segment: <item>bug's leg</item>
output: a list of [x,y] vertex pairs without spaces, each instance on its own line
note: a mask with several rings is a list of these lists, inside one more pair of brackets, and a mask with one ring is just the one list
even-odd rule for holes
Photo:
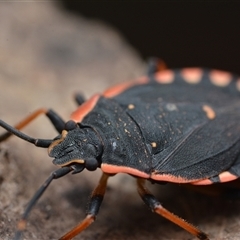
[[[65,123],[59,115],[52,110],[42,108],[35,111],[18,123],[18,124],[14,126],[14,128],[19,130],[21,129],[27,125],[39,116],[43,114],[45,114],[52,123],[56,130],[60,133],[61,133],[64,128],[65,124]],[[11,132],[7,132],[1,135],[0,136],[0,142],[5,140],[11,136],[12,134]]]
[[33,207],[44,192],[52,181],[54,179],[56,179],[64,176],[75,169],[71,168],[72,167],[64,167],[62,168],[55,170],[57,171],[52,172],[50,176],[38,190],[29,202],[17,226],[17,230],[15,234],[14,240],[19,240],[21,237],[22,233],[26,228],[27,219]]
[[150,80],[153,76],[157,71],[161,71],[167,69],[167,67],[164,61],[158,58],[153,57],[148,60],[147,76],[149,76]]
[[159,201],[153,196],[145,186],[145,182],[146,180],[138,178],[137,180],[137,184],[138,192],[142,199],[149,208],[154,212],[158,214],[171,221],[177,225],[181,227],[193,235],[197,237],[202,240],[207,240],[209,239],[207,235],[203,232],[191,224],[185,221],[185,220],[170,212],[167,209],[163,208]]
[[107,185],[107,181],[110,175],[103,173],[101,177],[98,185],[93,192],[90,199],[88,207],[87,214],[84,220],[81,222],[75,227],[59,239],[62,240],[69,240],[76,236],[77,235],[85,229],[92,223],[93,223],[97,215],[105,193]]
[[83,95],[79,93],[76,93],[74,97],[74,98],[76,102],[79,106],[83,104],[85,101],[85,99]]

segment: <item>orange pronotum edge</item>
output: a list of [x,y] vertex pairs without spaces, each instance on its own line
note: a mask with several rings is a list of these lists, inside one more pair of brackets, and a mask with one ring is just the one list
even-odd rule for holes
[[135,81],[122,83],[115,86],[111,87],[104,92],[103,95],[105,97],[110,98],[116,96],[120,94],[130,87],[131,87],[138,84],[144,84],[148,83],[148,78],[145,76],[140,78]]
[[77,107],[79,108],[71,114],[71,119],[76,122],[81,122],[82,120],[95,106],[100,97],[100,94],[95,94],[95,95],[91,97],[88,101],[84,102],[81,106]]

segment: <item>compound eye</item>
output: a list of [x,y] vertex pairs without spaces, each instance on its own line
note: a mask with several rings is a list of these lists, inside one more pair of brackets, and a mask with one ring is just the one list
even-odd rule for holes
[[85,161],[85,168],[90,171],[92,171],[96,170],[99,165],[98,161],[96,161],[98,160],[94,158],[90,158],[86,160]]
[[77,126],[77,123],[72,120],[69,120],[69,121],[65,123],[65,128],[63,128],[67,131],[73,130],[73,129],[77,128],[78,124]]

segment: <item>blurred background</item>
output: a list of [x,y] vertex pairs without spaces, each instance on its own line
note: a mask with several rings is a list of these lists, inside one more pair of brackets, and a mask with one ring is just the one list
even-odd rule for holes
[[158,56],[165,60],[170,67],[201,66],[224,69],[229,71],[240,72],[239,62],[240,50],[240,20],[239,16],[240,6],[240,1],[146,1],[108,1],[72,1],[62,0],[62,6],[71,13],[83,15],[88,18],[98,19],[110,25],[120,32],[124,37],[141,55],[145,59],[151,56]]

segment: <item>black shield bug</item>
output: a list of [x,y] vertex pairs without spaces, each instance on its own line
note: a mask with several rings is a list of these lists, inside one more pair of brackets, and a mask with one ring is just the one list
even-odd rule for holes
[[[240,117],[239,101],[240,95],[240,79],[236,76],[225,72],[195,68],[157,71],[157,64],[150,64],[148,75],[131,82],[118,85],[106,90],[102,95],[98,94],[84,102],[80,95],[75,98],[80,106],[71,116],[71,120],[65,123],[53,110],[39,109],[13,128],[0,119],[0,125],[8,131],[0,137],[1,142],[13,134],[39,147],[48,148],[49,156],[54,158],[53,163],[61,168],[52,173],[30,201],[18,225],[15,239],[19,239],[25,227],[27,218],[32,208],[51,182],[54,179],[62,177],[70,172],[79,173],[85,169],[93,171],[100,167],[103,173],[98,185],[92,193],[90,200],[86,218],[78,225],[60,239],[71,239],[80,233],[94,221],[103,199],[109,177],[118,173],[124,173],[132,175],[137,181],[137,189],[140,196],[151,210],[173,222],[200,239],[208,239],[207,235],[196,227],[165,209],[146,187],[144,183],[148,180],[155,182],[170,182],[182,184],[207,185],[232,181],[240,177],[240,127],[239,123]],[[51,121],[59,134],[54,140],[35,139],[23,133],[19,130],[41,114],[45,114]]]

